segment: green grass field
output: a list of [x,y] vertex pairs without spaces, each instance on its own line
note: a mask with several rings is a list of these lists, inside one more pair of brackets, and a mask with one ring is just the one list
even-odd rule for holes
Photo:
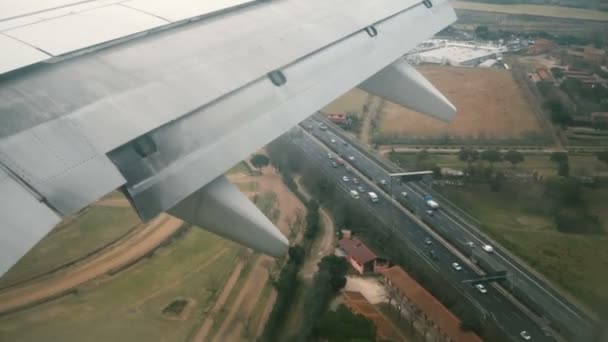
[[[608,319],[608,289],[605,285],[608,281],[608,236],[567,234],[556,231],[553,219],[542,211],[542,187],[531,184],[513,184],[509,183],[498,193],[490,191],[488,186],[458,187],[450,187],[436,188],[483,223],[483,229],[496,240],[548,278],[571,293],[582,302],[602,316]],[[608,228],[608,214],[605,209],[608,198],[608,189],[584,189],[584,195],[592,213],[599,216],[604,228]]]
[[488,12],[511,14],[520,14],[538,16],[560,18],[564,18],[599,21],[608,21],[608,12],[596,10],[544,5],[511,4],[507,5],[493,4],[487,3],[455,0],[457,1],[451,1],[452,6],[456,9],[470,10]]
[[[79,293],[24,311],[0,317],[0,340],[5,341],[45,341],[49,342],[90,341],[110,341],[114,342],[129,341],[186,341],[192,332],[198,328],[205,314],[212,306],[215,296],[219,293],[237,261],[242,247],[198,228],[191,228],[174,243],[158,251],[154,257],[124,271],[114,278],[80,289]],[[195,306],[187,307],[181,319],[171,319],[162,314],[162,310],[177,298],[192,300]]]
[[34,276],[79,258],[119,237],[140,222],[132,208],[91,207],[79,216],[59,225],[53,230],[28,253],[10,270],[0,280],[0,286],[6,286],[27,278]]

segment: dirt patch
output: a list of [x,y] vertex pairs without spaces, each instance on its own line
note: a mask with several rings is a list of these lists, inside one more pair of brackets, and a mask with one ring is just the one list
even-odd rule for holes
[[372,304],[376,304],[388,301],[387,300],[387,295],[385,287],[375,278],[369,278],[354,276],[347,276],[347,282],[344,290],[347,291],[359,292]]
[[505,70],[492,69],[426,66],[422,66],[417,69],[434,85],[457,107],[458,111],[453,122],[447,123],[437,120],[387,101],[381,114],[381,130],[383,134],[392,134],[416,137],[440,137],[446,135],[454,137],[475,138],[481,137],[510,138],[517,138],[528,132],[543,132],[533,112],[526,102],[510,72]]

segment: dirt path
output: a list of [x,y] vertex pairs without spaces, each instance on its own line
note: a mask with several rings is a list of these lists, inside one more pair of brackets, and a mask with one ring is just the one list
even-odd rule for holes
[[365,144],[369,144],[372,127],[372,122],[375,117],[379,114],[383,107],[383,100],[379,97],[369,94],[362,114],[363,120],[360,132],[360,140]]
[[126,198],[103,198],[98,201],[92,204],[95,206],[112,207],[124,208],[128,208],[132,206]]
[[[334,252],[334,240],[336,229],[330,216],[325,209],[320,209],[320,216],[322,225],[321,236],[316,239],[300,271],[300,275],[305,279],[312,279],[312,277],[317,270],[317,263],[325,256]],[[310,199],[310,195],[301,184],[299,177],[296,177],[296,181],[301,192],[308,199]]]
[[[261,255],[256,261],[230,307],[225,310],[229,310],[217,333],[210,339],[208,335],[214,323],[214,317],[225,304],[243,267],[241,261],[239,268],[234,271],[212,310],[197,333],[193,341],[233,341],[254,340],[261,333],[276,298],[274,291],[264,305],[262,316],[259,320],[257,326],[250,325],[257,318],[252,316],[260,296],[269,277],[268,270],[274,261],[269,256]],[[257,176],[240,174],[229,175],[228,179],[235,184],[257,182],[256,193],[272,192],[276,194],[275,208],[279,208],[279,215],[276,224],[283,234],[289,235],[289,226],[294,224],[296,213],[300,212],[302,216],[305,211],[304,206],[299,200],[283,183],[279,174],[271,166],[263,169],[262,174]]]
[[0,313],[7,312],[53,298],[73,289],[82,284],[108,272],[118,269],[142,257],[158,246],[182,226],[182,221],[173,217],[163,214],[149,223],[146,227],[129,236],[119,243],[65,270],[28,284],[16,288],[12,288],[0,293]]
[[252,333],[252,328],[249,323],[252,318],[251,314],[266,282],[268,279],[268,271],[265,266],[268,262],[272,263],[272,258],[265,256],[260,256],[253,266],[243,286],[240,290],[219,330],[215,335],[212,341],[223,342],[250,340],[256,340]]
[[223,289],[216,301],[211,311],[207,315],[201,327],[195,336],[192,341],[195,342],[204,342],[205,338],[208,334],[214,322],[214,317],[224,305],[236,282],[241,272],[245,262],[241,260],[237,265],[227,281],[224,285]]

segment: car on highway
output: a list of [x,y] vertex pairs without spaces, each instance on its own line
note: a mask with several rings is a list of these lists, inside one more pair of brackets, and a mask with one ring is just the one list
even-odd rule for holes
[[345,169],[347,172],[351,172],[353,170],[348,166],[346,166]]
[[482,247],[482,248],[485,252],[492,253],[494,250],[492,246],[487,244],[484,244]]
[[350,193],[353,198],[358,199],[360,198],[359,193],[355,190],[350,190]]
[[432,217],[434,215],[434,211],[432,210],[426,210],[426,214],[427,214]]
[[520,334],[524,340],[531,340],[531,336],[528,332],[524,330],[523,332],[522,330]]
[[471,248],[475,248],[475,246],[474,242],[470,241],[469,240],[466,244],[467,246]]
[[347,176],[343,176],[342,179],[344,182],[349,182],[349,178]]
[[408,193],[406,192],[402,192],[400,193],[402,197],[407,198],[408,197]]
[[331,163],[334,168],[337,168],[338,167],[338,163],[335,162],[335,161],[331,161],[333,162]]
[[351,161],[354,161],[355,159],[355,157],[354,156],[350,156],[347,158]]
[[381,185],[386,185],[387,183],[387,181],[383,179],[381,179],[380,182]]
[[434,250],[430,250],[429,253],[432,259],[437,260],[438,258],[438,257],[435,251]]
[[432,241],[428,236],[427,239],[426,237],[424,241],[425,243],[425,244],[429,245],[433,242]]
[[331,153],[329,153],[327,154],[329,159],[333,159],[334,157],[335,156]]
[[321,130],[327,130],[327,126],[325,124],[321,123],[320,122],[319,127]]
[[451,265],[453,269],[457,271],[461,271],[462,269],[462,268],[457,262],[453,262]]
[[483,284],[476,284],[475,287],[483,294],[487,293],[487,290]]
[[352,179],[354,184],[359,184],[360,183],[358,179],[356,178],[354,178]]
[[365,189],[361,186],[360,185],[357,189],[359,193],[364,193],[365,191]]
[[343,141],[343,145],[348,147],[349,146],[347,142],[345,141]]
[[336,143],[336,139],[332,138],[329,140],[333,143]]

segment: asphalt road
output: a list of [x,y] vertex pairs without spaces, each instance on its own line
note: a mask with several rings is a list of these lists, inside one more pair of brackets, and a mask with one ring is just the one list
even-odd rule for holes
[[[383,192],[378,190],[369,180],[346,171],[345,167],[333,167],[327,154],[328,150],[306,134],[302,133],[296,137],[294,143],[306,154],[309,161],[315,164],[329,177],[335,179],[345,193],[345,200],[351,200],[356,201],[378,219],[396,231],[403,240],[459,289],[461,293],[483,310],[494,317],[512,341],[524,340],[519,334],[524,330],[529,332],[533,341],[554,341],[549,337],[545,336],[543,329],[492,285],[486,285],[487,293],[482,293],[471,284],[461,282],[476,277],[477,273],[465,262],[455,255],[454,251],[440,242],[422,225],[407,214]],[[350,146],[344,145],[341,139],[332,133],[316,128],[312,130],[315,136],[325,139],[346,157],[355,156],[355,161],[348,161],[359,170],[366,170],[375,180],[386,179],[386,173],[374,163],[366,158]],[[357,201],[349,195],[349,191],[358,187],[352,181],[353,176],[359,179],[363,187],[368,191],[374,189],[379,198],[379,203],[372,203],[364,193]],[[463,269],[457,272],[451,265],[457,261]],[[437,256],[436,260],[430,257],[430,250],[434,250]],[[415,201],[415,205],[423,212],[427,211]],[[347,183],[342,180],[345,175],[350,179]],[[431,240],[430,244],[424,243],[427,238]],[[337,141],[332,143],[331,138]]]
[[[545,318],[554,322],[560,322],[562,326],[568,327],[574,336],[569,337],[581,341],[591,341],[596,329],[592,319],[578,307],[565,298],[556,291],[543,279],[499,246],[493,245],[494,253],[476,253],[477,257],[485,258],[487,263],[498,266],[509,273],[510,279],[514,284],[532,298],[545,312]],[[387,170],[377,163],[374,156],[353,144],[346,135],[329,126],[327,132],[319,129],[317,121],[312,117],[305,122],[306,127],[313,127],[312,133],[320,140],[342,155],[355,157],[354,165],[360,170],[377,181],[381,179],[390,180]],[[444,206],[432,216],[427,218],[441,234],[446,236],[460,250],[466,252],[469,248],[465,243],[472,242],[478,247],[489,242],[486,236],[480,232],[470,220],[449,207]],[[399,197],[401,192],[407,192],[409,203],[415,207],[417,214],[423,214],[427,209],[424,196],[433,192],[427,185],[421,182],[412,182],[401,184],[392,181],[392,194]],[[342,141],[349,141],[348,146],[344,145]],[[332,144],[331,139],[337,140]],[[441,205],[441,200],[437,200]]]

